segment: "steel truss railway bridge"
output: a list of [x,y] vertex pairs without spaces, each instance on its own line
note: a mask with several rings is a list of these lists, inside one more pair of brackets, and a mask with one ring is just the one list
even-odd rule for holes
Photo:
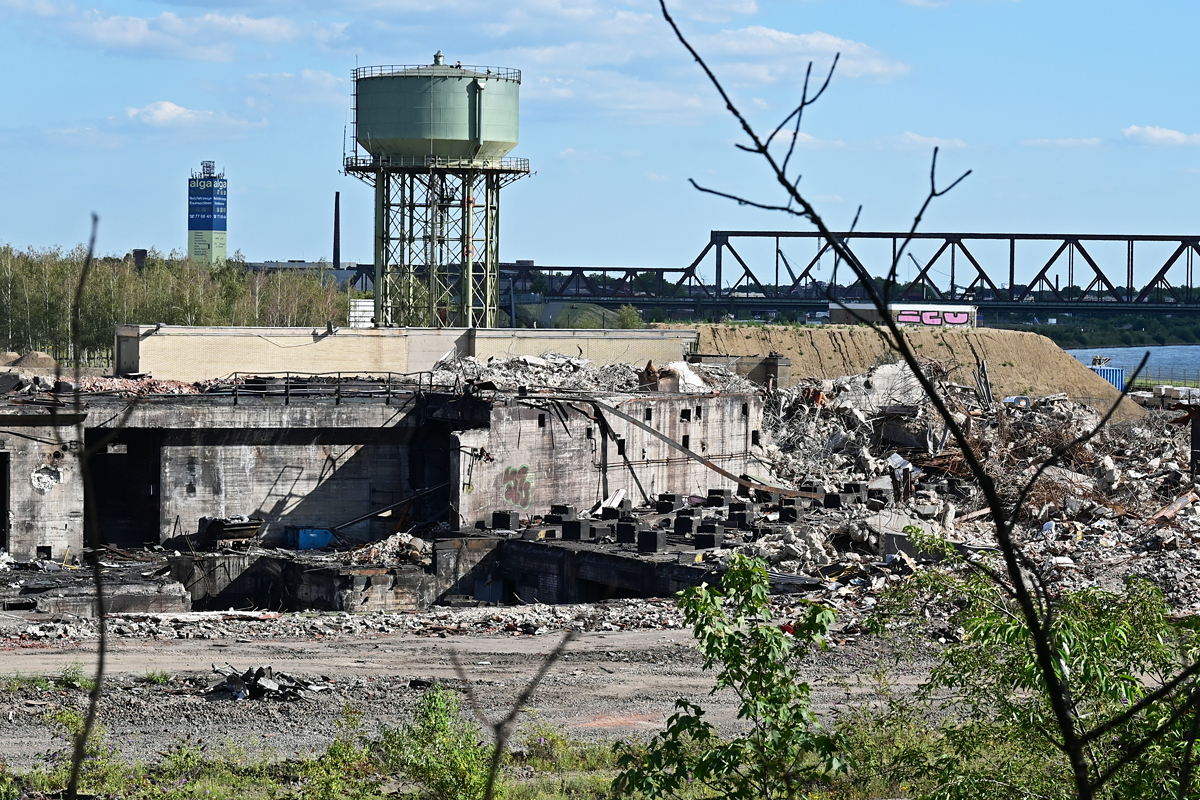
[[[1200,254],[1200,236],[1058,235],[983,233],[915,233],[890,292],[893,302],[973,303],[991,312],[1096,313],[1200,313],[1200,288],[1195,282],[1194,257]],[[779,231],[712,231],[708,243],[688,266],[663,268],[534,266],[526,264],[502,264],[502,282],[527,288],[541,277],[543,298],[552,302],[586,302],[611,308],[625,304],[705,315],[735,310],[755,312],[809,312],[827,309],[831,284],[837,301],[852,302],[866,298],[863,288],[817,232]],[[908,233],[856,232],[835,233],[880,283]]]

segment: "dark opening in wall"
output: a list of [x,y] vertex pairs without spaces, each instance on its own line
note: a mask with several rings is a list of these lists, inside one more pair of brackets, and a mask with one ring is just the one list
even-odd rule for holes
[[11,551],[9,536],[10,525],[9,520],[9,499],[8,495],[10,474],[9,453],[0,451],[0,549]]
[[751,442],[754,447],[760,445],[760,430],[753,430],[751,433]]
[[697,406],[694,413],[694,417],[696,421],[700,421],[702,418],[702,406]]
[[624,438],[619,438],[616,440],[617,454],[619,456],[625,455],[626,449],[626,442]]
[[741,415],[745,417],[749,415],[749,407],[747,403],[743,403],[741,407]]
[[681,439],[681,444],[685,449],[690,449],[690,435],[683,435]]
[[52,559],[52,546],[36,546],[36,558],[40,560],[48,560]]
[[539,428],[546,428],[546,415],[543,413],[538,414],[537,423]]
[[680,410],[680,422],[690,422],[691,418],[691,409],[685,408]]
[[653,415],[653,410],[651,407],[647,407],[644,412],[644,421],[648,422],[652,421]]

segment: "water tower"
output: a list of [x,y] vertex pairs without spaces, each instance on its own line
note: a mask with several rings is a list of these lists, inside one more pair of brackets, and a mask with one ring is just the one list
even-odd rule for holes
[[379,326],[496,327],[499,291],[499,189],[529,173],[528,160],[505,157],[518,143],[519,70],[446,64],[439,50],[430,66],[368,66],[354,70],[354,153],[345,158],[344,170],[375,187],[375,318]]

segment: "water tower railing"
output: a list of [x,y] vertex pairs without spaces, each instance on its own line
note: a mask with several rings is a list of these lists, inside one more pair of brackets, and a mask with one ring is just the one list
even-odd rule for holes
[[409,156],[392,155],[388,156],[346,156],[343,166],[348,170],[368,170],[394,168],[398,169],[423,168],[474,170],[494,170],[526,173],[530,171],[529,160],[524,158],[475,159],[434,156]]
[[[360,67],[352,71],[353,80],[363,78],[410,74],[414,71],[430,69],[432,65],[389,65]],[[474,73],[473,77],[478,76],[499,78],[521,82],[521,71],[516,69],[492,66],[464,65],[458,67],[444,65],[436,69],[458,69],[465,73]]]

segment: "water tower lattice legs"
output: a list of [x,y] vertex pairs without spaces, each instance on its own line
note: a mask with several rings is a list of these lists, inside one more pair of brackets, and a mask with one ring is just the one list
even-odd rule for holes
[[380,171],[375,176],[375,220],[376,318],[381,325],[428,327],[496,327],[499,297],[499,192],[508,176],[490,171],[437,171],[421,173]]

